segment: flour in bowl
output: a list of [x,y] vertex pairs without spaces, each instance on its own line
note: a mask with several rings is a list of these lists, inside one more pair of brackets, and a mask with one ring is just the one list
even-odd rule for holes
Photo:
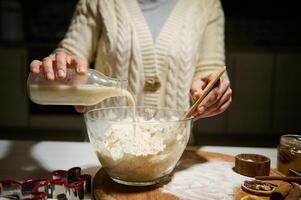
[[[124,122],[117,123],[113,123],[105,130],[104,134],[93,134],[93,127],[90,128],[90,138],[96,150],[99,159],[102,165],[112,177],[126,181],[137,182],[151,181],[159,178],[169,173],[173,169],[180,157],[188,141],[190,127],[186,127],[186,123],[180,123],[174,122],[179,119],[177,118],[172,119],[168,122],[158,119],[147,120],[138,116],[135,123],[129,123],[130,119],[125,119]],[[94,130],[98,130],[96,126]]]

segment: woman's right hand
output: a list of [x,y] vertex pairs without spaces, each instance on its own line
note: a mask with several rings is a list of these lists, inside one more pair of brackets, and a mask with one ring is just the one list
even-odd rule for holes
[[[58,52],[54,55],[52,55],[48,57],[45,57],[42,61],[38,60],[33,60],[30,65],[30,72],[34,74],[44,73],[45,79],[50,80],[60,80],[66,78],[67,68],[74,68],[75,72],[78,74],[85,74],[87,71],[88,65],[87,61],[79,57],[75,56],[70,56],[63,52]],[[85,111],[85,107],[83,106],[75,106],[76,111],[81,113]]]
[[42,72],[47,80],[57,80],[64,79],[66,76],[67,68],[74,68],[77,74],[84,74],[87,72],[87,68],[88,66],[87,61],[79,57],[75,56],[70,56],[63,52],[58,52],[54,55],[52,55],[43,59],[42,61],[38,60],[33,60],[30,65],[30,72],[34,74],[38,74]]

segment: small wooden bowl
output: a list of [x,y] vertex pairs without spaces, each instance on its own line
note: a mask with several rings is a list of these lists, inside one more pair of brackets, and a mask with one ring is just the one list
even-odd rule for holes
[[270,173],[270,162],[271,162],[269,158],[262,155],[254,154],[239,154],[235,156],[235,164],[234,171],[242,175],[250,177],[261,176],[268,176]]

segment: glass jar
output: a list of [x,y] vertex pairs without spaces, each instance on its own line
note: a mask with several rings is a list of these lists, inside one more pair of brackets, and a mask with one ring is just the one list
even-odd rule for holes
[[286,175],[289,175],[289,169],[301,169],[301,135],[282,135],[280,139],[280,144],[278,145],[277,164],[277,170]]

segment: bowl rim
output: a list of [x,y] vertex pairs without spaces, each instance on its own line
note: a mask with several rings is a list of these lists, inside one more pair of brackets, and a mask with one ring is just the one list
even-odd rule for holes
[[[262,163],[260,164],[264,163],[271,162],[270,158],[264,155],[251,153],[242,153],[237,155],[236,154],[235,159],[236,159],[243,162],[250,163]],[[249,159],[246,159],[244,156],[250,157]],[[261,158],[261,160],[259,160],[256,158]],[[253,158],[255,159],[251,159],[251,156]]]
[[[134,109],[144,108],[157,109],[173,111],[179,112],[183,112],[183,117],[185,112],[184,110],[175,109],[164,107],[146,106],[111,106],[113,107],[96,108],[88,111],[84,113],[84,118],[87,119],[93,119],[93,117],[89,116],[88,115],[93,112],[100,110],[119,109],[117,108],[121,109],[136,108]],[[166,123],[171,123],[182,122],[191,121],[195,118],[193,116],[189,116],[191,117],[181,119],[173,120],[169,120],[163,121]],[[112,120],[102,119],[100,118],[96,120],[102,121],[114,123],[118,122],[119,123],[130,123],[132,124],[136,122],[122,121]],[[146,124],[158,124],[163,122],[157,121],[144,121],[141,123]],[[87,121],[86,119],[85,121]]]

